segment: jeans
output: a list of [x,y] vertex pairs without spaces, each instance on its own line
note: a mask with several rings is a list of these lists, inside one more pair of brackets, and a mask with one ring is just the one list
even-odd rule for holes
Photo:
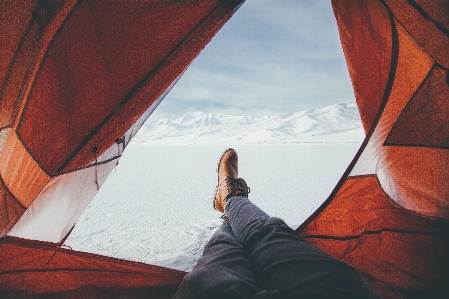
[[355,269],[344,263],[335,259],[302,238],[279,218],[270,217],[246,198],[242,196],[234,196],[227,200],[225,212],[229,219],[229,223],[224,223],[211,238],[205,248],[202,256],[193,270],[185,276],[174,298],[186,299],[191,298],[379,298],[364,282]]

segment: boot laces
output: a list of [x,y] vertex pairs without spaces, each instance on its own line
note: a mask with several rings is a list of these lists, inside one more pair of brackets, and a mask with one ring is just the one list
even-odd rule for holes
[[225,199],[226,200],[233,196],[239,195],[243,195],[247,197],[250,192],[250,188],[246,185],[246,183],[243,179],[239,178],[235,179],[227,177],[225,179],[225,185],[227,189],[228,193],[228,194]]

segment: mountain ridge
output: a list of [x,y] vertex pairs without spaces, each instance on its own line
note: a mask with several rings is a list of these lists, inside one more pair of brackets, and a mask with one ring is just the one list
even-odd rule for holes
[[258,117],[254,116],[236,116],[202,112],[189,112],[178,118],[168,119],[160,118],[150,119],[146,122],[133,139],[133,144],[142,145],[198,145],[231,144],[271,144],[276,143],[283,144],[306,143],[359,143],[363,141],[364,134],[357,107],[355,103],[347,103],[333,105],[321,108],[289,113],[273,116]]

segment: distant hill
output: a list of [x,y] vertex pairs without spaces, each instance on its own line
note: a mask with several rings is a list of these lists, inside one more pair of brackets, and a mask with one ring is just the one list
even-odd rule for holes
[[144,125],[131,142],[136,145],[208,145],[221,144],[225,145],[242,144],[264,144],[321,143],[361,143],[365,137],[357,107],[355,103],[333,105],[322,108],[274,116],[257,117],[251,116],[234,116],[200,112],[186,113],[183,117],[172,119],[150,118]]

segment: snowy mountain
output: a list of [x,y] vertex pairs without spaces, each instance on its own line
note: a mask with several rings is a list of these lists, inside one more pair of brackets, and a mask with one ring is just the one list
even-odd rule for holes
[[365,137],[357,108],[355,103],[332,105],[327,107],[274,116],[257,117],[251,116],[239,116],[223,115],[214,113],[194,112],[186,113],[183,117],[172,119],[149,119],[134,138],[132,143],[138,145],[207,145],[222,144],[226,145],[239,144],[263,144],[280,143],[284,144],[297,143],[361,143]]

